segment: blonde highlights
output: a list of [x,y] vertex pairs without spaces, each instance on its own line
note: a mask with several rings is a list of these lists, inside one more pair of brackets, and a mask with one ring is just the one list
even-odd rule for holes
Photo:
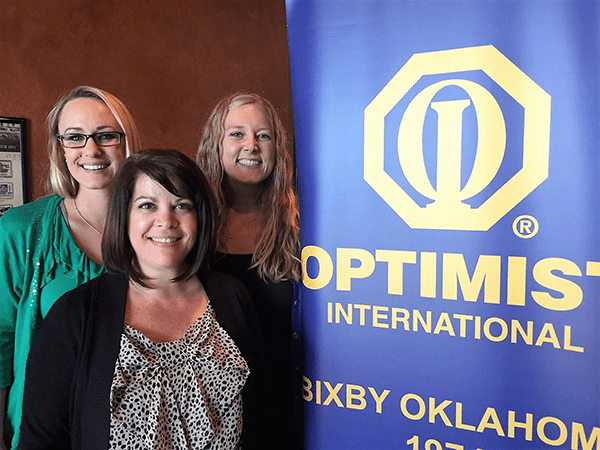
[[125,153],[126,157],[135,152],[141,147],[140,140],[133,118],[123,103],[114,96],[100,89],[87,86],[78,86],[62,96],[47,116],[48,153],[50,162],[49,175],[47,182],[46,189],[49,194],[57,194],[65,198],[77,196],[78,184],[67,168],[62,147],[57,138],[59,127],[59,122],[65,105],[74,99],[83,98],[91,98],[101,101],[109,108],[125,135]]
[[225,248],[223,241],[224,230],[227,218],[227,212],[231,204],[231,197],[228,191],[227,178],[220,156],[221,152],[220,146],[223,138],[225,121],[230,110],[244,105],[256,104],[263,108],[272,123],[275,152],[275,161],[273,171],[264,182],[259,200],[260,222],[261,229],[252,260],[252,268],[257,268],[259,274],[262,278],[277,282],[288,279],[299,280],[301,271],[299,255],[300,251],[299,213],[297,197],[293,185],[293,161],[285,129],[273,105],[265,98],[257,94],[235,93],[219,102],[212,111],[205,125],[196,158],[197,163],[208,179],[217,200],[218,216],[218,250],[223,252]]

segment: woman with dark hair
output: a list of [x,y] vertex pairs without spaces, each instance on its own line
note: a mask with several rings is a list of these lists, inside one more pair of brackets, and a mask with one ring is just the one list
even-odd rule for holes
[[64,293],[102,273],[101,242],[112,180],[121,162],[139,147],[139,137],[129,111],[116,97],[102,90],[87,86],[79,86],[65,94],[48,114],[48,154],[50,161],[48,188],[49,195],[25,205],[9,209],[0,219],[0,250],[3,260],[0,266],[0,448],[18,448],[26,361],[32,340],[42,319],[56,300]]
[[207,264],[214,250],[215,215],[213,197],[207,181],[193,161],[177,151],[155,150],[136,153],[123,163],[115,178],[102,246],[102,254],[108,272],[68,293],[58,300],[44,321],[32,348],[27,366],[22,427],[22,448],[107,449],[127,448],[184,449],[222,449],[253,448],[258,430],[253,427],[255,384],[261,380],[262,341],[254,310],[244,286],[232,277],[208,269]]
[[299,280],[301,271],[297,197],[293,188],[293,160],[284,128],[273,105],[265,98],[256,94],[236,93],[220,101],[212,111],[205,126],[196,158],[197,163],[206,175],[217,198],[218,215],[217,230],[219,255],[211,267],[233,275],[244,283],[250,294],[258,315],[264,339],[271,398],[268,422],[273,425],[271,448],[302,448],[301,418],[294,419],[293,390],[300,391],[299,371],[293,377],[292,356],[292,305],[294,297],[294,283]]

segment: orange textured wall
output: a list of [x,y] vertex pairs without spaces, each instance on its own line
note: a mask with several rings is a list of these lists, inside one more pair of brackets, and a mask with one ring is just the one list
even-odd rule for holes
[[82,84],[98,87],[115,95],[127,105],[136,121],[146,148],[159,147],[177,148],[193,158],[203,124],[209,111],[220,98],[238,90],[257,92],[267,97],[276,105],[292,135],[291,100],[284,0],[35,0],[3,3],[0,14],[0,116],[24,117],[28,120],[27,175],[28,201],[43,196],[48,164],[44,118],[63,92]]

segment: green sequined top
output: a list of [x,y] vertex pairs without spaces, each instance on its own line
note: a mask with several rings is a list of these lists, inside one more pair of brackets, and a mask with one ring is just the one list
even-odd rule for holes
[[0,218],[0,253],[2,260],[0,267],[0,388],[8,388],[6,419],[4,427],[5,435],[12,443],[11,448],[18,448],[26,364],[28,353],[41,320],[61,295],[101,274],[105,269],[86,256],[77,245],[71,235],[61,207],[62,197],[54,195],[43,198],[19,207],[11,208]]

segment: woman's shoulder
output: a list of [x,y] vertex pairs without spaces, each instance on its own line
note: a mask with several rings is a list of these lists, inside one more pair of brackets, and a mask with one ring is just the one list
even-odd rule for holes
[[128,283],[126,276],[122,274],[112,274],[104,273],[92,279],[63,294],[54,304],[47,316],[52,314],[61,316],[66,310],[71,314],[77,312],[87,314],[94,311],[98,313],[115,311],[119,306],[125,302]]
[[238,279],[232,275],[218,270],[206,269],[201,273],[200,278],[208,294],[213,293],[232,293],[241,291],[245,292],[245,287]]
[[105,272],[78,286],[66,294],[75,297],[87,296],[90,297],[109,297],[126,293],[128,285],[128,281],[126,275],[120,273],[116,274],[112,274]]
[[63,199],[57,195],[50,195],[20,206],[9,208],[0,219],[0,226],[14,228],[18,227],[18,229],[27,228],[39,221],[45,216],[48,211],[53,212],[57,211],[59,202]]
[[9,208],[0,219],[0,245],[5,251],[9,250],[18,254],[22,253],[24,247],[29,249],[38,248],[40,243],[48,244],[48,239],[44,238],[45,233],[51,232],[54,229],[53,224],[57,214],[60,214],[60,209],[58,205],[61,200],[61,196],[48,196],[21,206]]
[[244,284],[232,275],[213,270],[205,270],[200,274],[200,278],[207,295],[219,318],[220,313],[229,311],[233,313],[235,311],[242,316],[248,314],[248,309],[252,307],[251,298]]

